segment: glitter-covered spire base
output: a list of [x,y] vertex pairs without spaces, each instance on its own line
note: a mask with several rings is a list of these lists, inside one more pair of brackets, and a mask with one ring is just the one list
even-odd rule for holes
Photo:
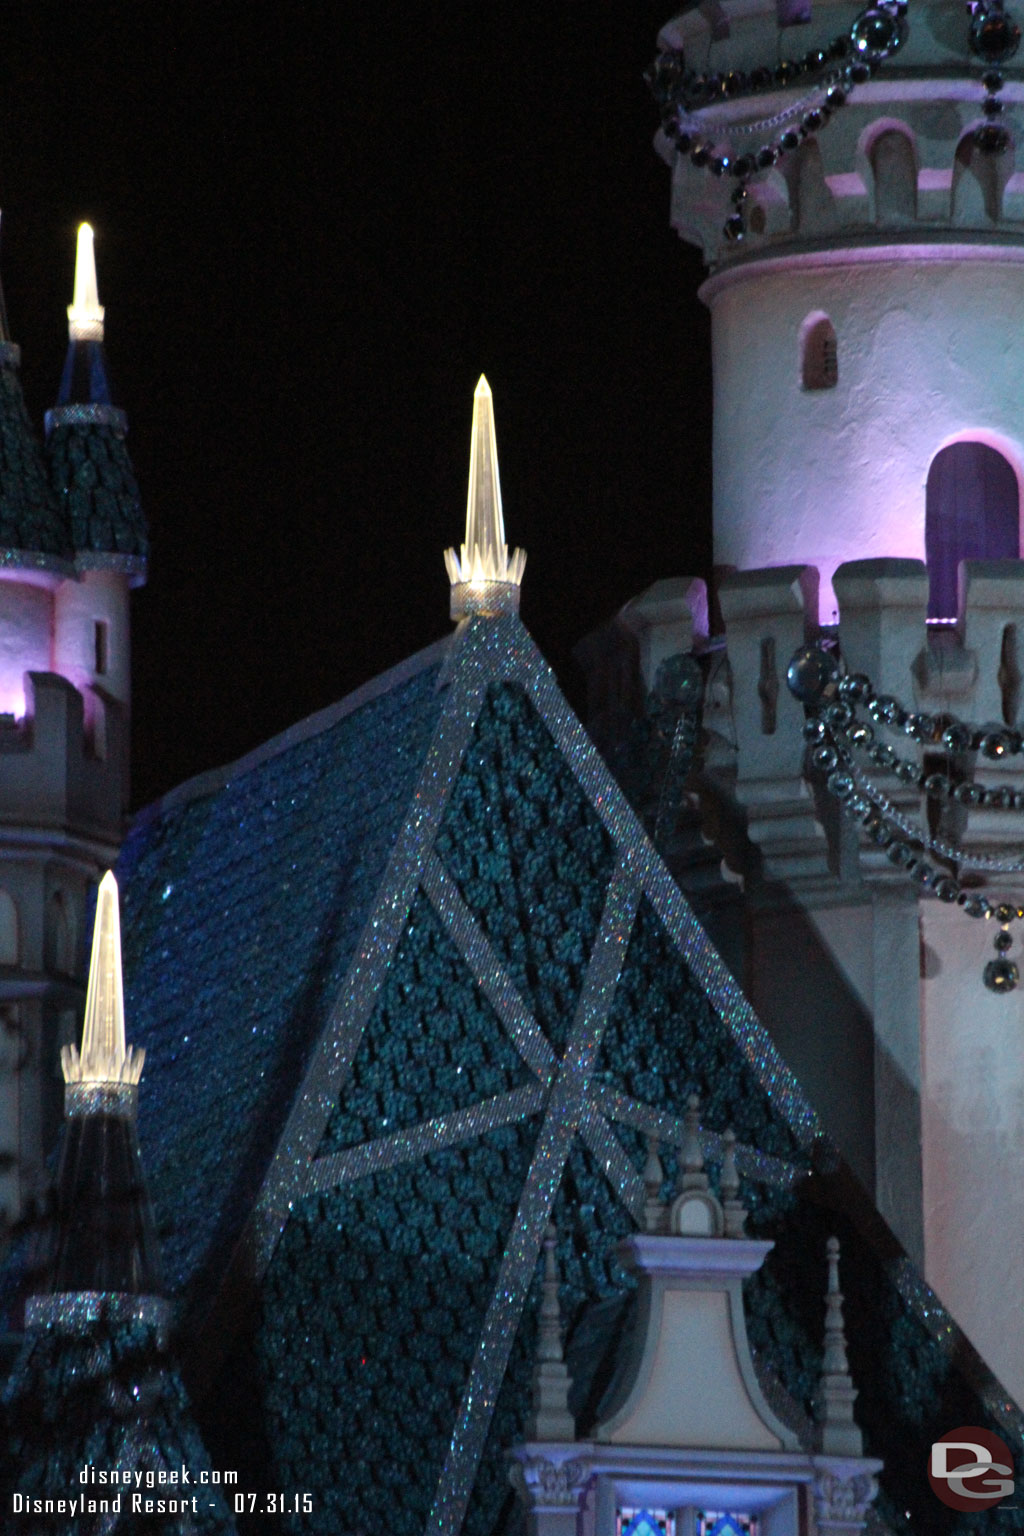
[[519,611],[519,591],[526,560],[525,551],[515,550],[510,557],[505,539],[492,396],[486,377],[481,376],[474,397],[465,541],[459,556],[452,547],[445,551],[445,562],[451,584],[451,617],[457,620],[473,614],[492,615]]
[[81,1053],[73,1044],[64,1046],[60,1055],[66,1084],[138,1084],[146,1052],[125,1045],[125,1030],[118,889],[113,874],[109,870],[99,885],[91,955]]

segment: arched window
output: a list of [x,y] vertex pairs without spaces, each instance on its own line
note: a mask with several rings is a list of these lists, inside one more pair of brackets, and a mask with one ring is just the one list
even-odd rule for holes
[[1020,555],[1018,479],[1012,465],[998,451],[979,441],[958,441],[941,450],[932,462],[927,479],[925,535],[926,558],[930,579],[929,618],[955,618],[958,606],[958,568],[961,560],[1015,558]]
[[838,358],[836,332],[827,314],[818,313],[807,318],[802,328],[801,339],[801,382],[804,390],[821,390],[835,387],[838,381]]
[[0,887],[0,965],[17,965],[19,961],[19,928],[17,911],[13,899],[7,891]]

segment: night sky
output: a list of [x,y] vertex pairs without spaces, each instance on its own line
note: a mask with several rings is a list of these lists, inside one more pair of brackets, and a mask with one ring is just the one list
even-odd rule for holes
[[33,420],[53,401],[63,361],[77,222],[93,222],[108,355],[152,532],[149,585],[134,597],[134,804],[143,804],[187,776],[232,759],[448,631],[444,546],[462,541],[473,386],[483,370],[494,389],[507,535],[529,552],[521,613],[574,699],[580,695],[571,646],[657,577],[706,572],[709,556],[709,371],[706,317],[695,296],[701,261],[668,227],[669,172],[651,148],[657,117],[642,77],[671,0],[496,7],[479,4],[336,6],[144,5],[14,6],[5,11],[0,126],[3,284]]

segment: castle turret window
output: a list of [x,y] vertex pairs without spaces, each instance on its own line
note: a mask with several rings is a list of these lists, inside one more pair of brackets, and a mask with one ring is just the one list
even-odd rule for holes
[[929,618],[949,619],[958,615],[958,567],[963,560],[1017,558],[1020,554],[1018,479],[1013,467],[1001,453],[981,441],[958,441],[941,450],[932,461],[927,480],[925,537],[926,557],[930,577]]
[[815,316],[809,316],[802,329],[801,376],[802,387],[806,390],[821,390],[835,387],[838,381],[838,360],[837,341],[835,329],[827,315],[819,314]]

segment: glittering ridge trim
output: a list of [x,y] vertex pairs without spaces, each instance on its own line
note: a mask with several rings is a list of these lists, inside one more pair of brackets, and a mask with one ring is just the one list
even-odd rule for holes
[[126,1082],[66,1082],[64,1089],[64,1111],[66,1117],[73,1118],[103,1115],[124,1119],[136,1119],[138,1104],[138,1084]]
[[164,1336],[168,1331],[172,1315],[172,1304],[164,1297],[118,1292],[92,1291],[76,1291],[30,1296],[25,1305],[25,1328],[51,1328],[70,1333],[89,1332],[99,1321],[150,1323]]
[[[687,1133],[682,1119],[654,1109],[611,1088],[607,1084],[595,1082],[588,1088],[588,1097],[611,1119],[676,1147],[682,1146]],[[788,1188],[809,1175],[810,1170],[763,1152],[747,1144],[737,1142],[735,1149],[738,1172],[755,1181]],[[722,1138],[718,1134],[702,1129],[700,1135],[701,1146],[708,1161],[717,1163],[723,1156]]]
[[311,1058],[263,1182],[193,1354],[201,1391],[221,1357],[237,1318],[238,1297],[264,1274],[290,1213],[302,1195],[313,1159],[352,1063],[419,887],[425,849],[431,847],[490,679],[485,669],[469,665],[456,672],[429,748],[410,808],[391,854],[372,909],[348,971]]
[[621,863],[612,879],[566,1050],[550,1095],[532,1161],[480,1339],[427,1526],[430,1536],[457,1536],[462,1524],[497,1398],[566,1161],[584,1113],[584,1094],[609,1016],[641,894],[633,882],[624,878]]
[[360,1145],[315,1160],[310,1168],[303,1195],[325,1191],[385,1169],[411,1162],[441,1148],[454,1146],[501,1126],[519,1121],[542,1110],[547,1096],[545,1089],[539,1085],[527,1085],[465,1109]]
[[584,1107],[581,1123],[582,1136],[621,1202],[638,1225],[643,1225],[646,1193],[642,1178],[632,1163],[608,1122],[589,1104]]
[[502,1024],[519,1054],[545,1085],[550,1084],[557,1069],[557,1055],[521,996],[482,930],[464,902],[455,883],[435,853],[431,852],[425,861],[422,886],[434,910]]
[[122,433],[128,433],[128,420],[124,410],[108,404],[96,403],[81,403],[55,407],[45,412],[45,430],[47,437],[55,429],[61,426],[90,425],[107,426]]
[[492,623],[511,662],[502,675],[522,683],[591,803],[691,970],[696,981],[747,1058],[772,1101],[781,1109],[799,1142],[809,1146],[822,1131],[818,1117],[731,973],[727,969],[583,728],[562,697],[553,673],[516,616],[510,615]]

